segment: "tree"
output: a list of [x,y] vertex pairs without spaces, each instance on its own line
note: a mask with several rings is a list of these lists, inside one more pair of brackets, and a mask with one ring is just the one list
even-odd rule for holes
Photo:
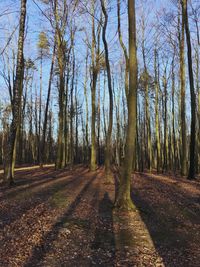
[[85,72],[84,89],[85,104],[86,114],[85,131],[85,141],[86,145],[85,152],[85,160],[88,165],[89,158],[88,147],[89,149],[89,144],[88,127],[89,127],[88,122],[89,120],[88,115],[89,117],[88,112],[89,114],[88,109],[88,104],[87,87],[88,71],[88,49],[87,47],[86,57],[85,62],[86,60],[85,67]]
[[45,32],[40,32],[39,36],[38,45],[40,64],[40,90],[39,107],[39,124],[38,141],[38,163],[41,164],[42,164],[41,146],[41,125],[42,107],[42,78],[43,58],[48,55],[49,51],[49,43]]
[[106,178],[107,182],[112,182],[111,171],[110,167],[111,161],[111,144],[112,140],[111,139],[112,135],[113,117],[113,99],[112,84],[110,66],[109,59],[109,55],[107,42],[106,37],[106,31],[108,20],[108,16],[105,5],[104,0],[101,0],[101,5],[104,16],[104,22],[102,34],[103,44],[104,42],[105,58],[107,75],[107,79],[109,95],[109,106],[110,104],[109,111],[109,120],[108,127],[106,135],[106,143],[105,166]]
[[91,171],[94,171],[96,168],[96,133],[95,129],[96,113],[96,86],[98,70],[97,71],[97,66],[95,66],[95,49],[96,45],[95,32],[95,23],[94,19],[95,13],[95,4],[94,0],[92,0],[92,10],[93,14],[92,21],[92,46],[91,50],[92,56],[92,73],[91,90],[91,94],[92,110],[91,129],[91,150],[90,167]]
[[182,3],[182,15],[184,19],[185,30],[186,36],[187,48],[188,66],[189,80],[190,86],[191,106],[191,127],[190,146],[190,164],[189,168],[188,179],[191,180],[195,179],[195,155],[196,135],[196,98],[194,86],[193,70],[192,65],[192,52],[190,36],[190,32],[188,18],[188,14],[187,7],[188,5],[187,0],[183,0]]
[[[184,17],[182,12],[182,16],[181,29],[179,29],[179,35],[178,33],[179,39],[180,61],[180,74],[181,94],[181,139],[182,143],[181,152],[181,173],[182,175],[186,175],[187,173],[187,155],[186,150],[187,152],[186,141],[186,128],[185,101],[185,68],[184,49],[185,45],[184,30]],[[180,19],[178,16],[178,27],[180,24]]]
[[155,46],[154,55],[154,65],[155,79],[154,83],[155,87],[155,122],[156,140],[156,150],[157,162],[156,160],[157,166],[157,172],[160,172],[161,163],[160,142],[159,125],[159,86],[157,66],[158,54],[157,48]]
[[130,194],[132,166],[133,164],[133,158],[135,155],[136,123],[137,119],[136,118],[137,91],[137,65],[136,42],[136,27],[135,4],[135,0],[128,0],[128,14],[129,36],[129,83],[128,106],[128,121],[125,152],[125,157],[123,167],[122,174],[120,178],[120,182],[119,191],[116,198],[115,207],[119,209],[130,210],[134,208],[131,198]]
[[145,30],[146,26],[145,23],[145,19],[143,15],[142,18],[142,53],[144,68],[144,80],[145,98],[145,120],[146,124],[147,140],[147,158],[148,168],[151,173],[152,165],[152,153],[151,134],[151,129],[150,114],[149,91],[149,76],[147,68],[146,58],[145,39]]
[[18,49],[17,54],[16,73],[13,90],[12,109],[12,114],[13,116],[10,128],[10,131],[8,141],[8,146],[6,154],[5,163],[5,168],[4,173],[5,179],[8,183],[12,185],[14,182],[14,170],[16,154],[16,146],[18,135],[20,125],[21,105],[21,101],[23,88],[24,68],[24,57],[23,53],[24,47],[25,23],[26,19],[26,6],[27,0],[21,0],[21,9],[19,25],[19,30]]
[[[65,79],[66,57],[66,46],[65,35],[67,20],[67,13],[68,11],[67,4],[66,0],[61,4],[62,9],[59,8],[57,0],[54,0],[53,10],[54,14],[55,26],[55,34],[56,42],[57,54],[56,52],[58,65],[59,73],[59,86],[58,90],[59,94],[59,116],[58,137],[57,153],[56,162],[56,169],[60,169],[65,166],[64,165],[63,155],[64,147],[64,134],[63,136],[64,130],[64,99],[65,83]],[[62,12],[61,14],[59,13]]]
[[125,45],[122,38],[121,27],[121,17],[120,15],[121,11],[120,4],[120,0],[117,0],[117,6],[118,22],[118,35],[120,44],[124,54],[126,64],[125,65],[125,88],[126,98],[128,98],[129,84],[128,80],[129,70],[129,62],[128,53]]

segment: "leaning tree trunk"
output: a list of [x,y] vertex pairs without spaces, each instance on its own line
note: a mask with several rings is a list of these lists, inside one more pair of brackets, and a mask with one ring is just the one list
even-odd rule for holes
[[125,156],[123,168],[123,172],[121,176],[119,190],[116,200],[115,205],[116,208],[124,210],[130,210],[134,208],[134,206],[130,195],[131,177],[133,161],[133,157],[135,152],[136,126],[136,121],[137,121],[136,117],[137,89],[137,66],[136,43],[136,29],[135,6],[135,0],[128,0],[128,10],[129,32],[129,84],[128,107],[128,122],[126,140]]
[[13,92],[13,97],[12,106],[13,116],[9,134],[8,145],[5,162],[5,181],[9,183],[9,184],[13,184],[14,180],[14,170],[16,151],[16,146],[19,129],[20,125],[21,107],[21,102],[23,87],[24,65],[24,59],[23,55],[24,41],[25,28],[26,12],[26,4],[27,0],[21,0],[21,10],[19,26],[18,52],[17,53],[16,75],[14,83]]

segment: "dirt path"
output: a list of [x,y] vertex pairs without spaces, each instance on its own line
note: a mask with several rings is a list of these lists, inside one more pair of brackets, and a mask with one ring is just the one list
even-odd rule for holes
[[[138,211],[129,214],[113,212],[112,207],[115,195],[115,185],[105,185],[104,180],[104,172],[102,168],[92,173],[86,168],[81,165],[72,170],[55,171],[52,166],[44,169],[25,170],[17,172],[16,178],[17,186],[12,188],[0,188],[0,266],[4,267],[37,266],[45,267],[76,266],[154,266],[199,266],[190,264],[191,258],[196,265],[198,258],[199,240],[193,234],[191,226],[187,235],[189,221],[198,231],[197,219],[199,218],[197,197],[199,192],[196,184],[185,184],[184,181],[178,182],[170,179],[145,175],[134,177],[133,190],[133,195]],[[171,238],[171,234],[177,234],[177,228],[171,223],[178,209],[183,218],[177,214],[177,227],[185,229],[180,235],[185,238],[179,240],[179,248],[175,238]],[[192,247],[185,246],[183,252],[187,248],[188,254],[182,254],[183,241],[187,238]],[[189,211],[181,213],[186,204]],[[174,245],[176,252],[172,253]],[[166,235],[170,235],[169,242]],[[162,234],[165,229],[167,234]],[[174,206],[176,210],[171,211]],[[192,248],[197,251],[192,252]]]

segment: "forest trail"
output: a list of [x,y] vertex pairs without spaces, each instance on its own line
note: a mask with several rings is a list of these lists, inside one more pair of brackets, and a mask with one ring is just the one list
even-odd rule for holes
[[137,174],[133,176],[132,195],[137,211],[130,213],[120,213],[112,210],[115,193],[115,185],[108,185],[104,183],[104,171],[101,167],[95,172],[89,172],[88,168],[80,165],[71,170],[55,171],[53,167],[42,169],[21,170],[16,173],[17,186],[10,188],[0,188],[0,266],[6,267],[33,266],[51,267],[70,266],[160,266],[197,266],[200,260],[199,241],[200,228],[199,224],[200,214],[199,204],[200,186],[197,182],[188,182],[182,179],[146,174]]

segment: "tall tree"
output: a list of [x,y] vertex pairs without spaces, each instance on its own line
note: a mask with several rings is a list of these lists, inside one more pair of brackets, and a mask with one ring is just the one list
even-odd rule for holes
[[42,116],[42,94],[43,74],[43,58],[48,55],[49,51],[49,43],[45,32],[42,31],[39,35],[38,45],[40,64],[40,87],[39,104],[39,122],[38,141],[38,163],[41,164],[42,164],[42,160],[41,143],[41,128],[42,124],[41,120]]
[[23,87],[24,69],[24,42],[25,30],[26,12],[26,8],[27,0],[21,0],[21,9],[19,25],[19,31],[18,48],[17,55],[16,72],[13,90],[12,107],[12,114],[13,116],[10,128],[10,131],[8,141],[8,145],[5,162],[5,179],[8,183],[13,184],[14,182],[14,170],[16,154],[16,146],[18,135],[20,125],[21,107],[21,103]]
[[92,14],[93,12],[92,21],[92,46],[91,50],[92,56],[92,72],[91,91],[91,95],[92,109],[91,128],[91,150],[90,167],[91,171],[94,171],[96,168],[96,133],[95,129],[96,113],[96,90],[97,76],[98,72],[96,67],[95,64],[95,49],[96,45],[95,30],[95,18],[94,20],[95,14],[95,2],[96,1],[92,0]]
[[120,0],[117,0],[117,7],[118,23],[118,35],[120,44],[124,54],[125,60],[125,88],[126,98],[128,98],[129,84],[128,80],[129,70],[129,59],[127,49],[123,41],[121,29],[121,13]]
[[88,152],[89,142],[88,130],[89,126],[88,123],[89,119],[88,102],[87,87],[88,71],[88,47],[87,49],[86,57],[85,62],[86,60],[85,67],[85,72],[84,89],[85,105],[86,112],[86,116],[85,120],[86,118],[85,127],[85,140],[86,144],[85,155],[85,160],[88,165],[89,156],[88,158],[89,150]]
[[196,98],[194,86],[193,68],[192,65],[192,50],[190,36],[190,32],[188,18],[188,2],[187,0],[183,0],[182,3],[182,15],[184,19],[185,30],[186,36],[187,48],[188,66],[189,80],[190,86],[191,106],[191,125],[190,146],[190,164],[189,168],[188,179],[191,180],[195,179],[195,155],[196,135]]
[[186,128],[185,101],[185,66],[184,49],[185,45],[184,30],[184,17],[182,12],[182,18],[181,27],[179,26],[180,24],[180,15],[178,18],[179,38],[180,67],[180,75],[181,95],[181,144],[182,142],[181,151],[181,173],[182,175],[186,175],[187,173],[187,155],[186,150],[187,152],[186,139]]
[[155,80],[154,85],[155,83],[155,122],[156,140],[156,154],[157,158],[156,162],[157,172],[161,171],[160,170],[161,164],[160,142],[159,125],[159,87],[157,66],[158,54],[157,48],[155,48],[154,53],[154,64]]
[[133,164],[133,158],[135,153],[136,125],[137,117],[136,119],[137,89],[137,63],[136,40],[136,27],[135,4],[135,0],[128,0],[128,14],[129,36],[129,83],[128,106],[128,122],[126,139],[125,156],[123,167],[123,172],[120,178],[120,182],[119,191],[116,198],[115,207],[119,209],[130,210],[134,208],[133,202],[132,202],[130,194],[132,166]]
[[97,80],[100,69],[100,46],[101,18],[98,22],[97,31],[97,37],[96,39],[95,20],[95,15],[96,17],[95,10],[95,2],[97,1],[92,0],[92,34],[91,55],[91,84],[91,103],[92,107],[91,124],[91,149],[90,166],[90,170],[92,171],[96,170],[96,153],[97,155],[96,148],[96,90]]
[[106,132],[106,143],[105,166],[106,178],[107,182],[112,182],[111,170],[110,166],[111,162],[111,144],[112,140],[111,139],[112,135],[113,119],[113,98],[112,85],[111,74],[109,58],[108,46],[106,38],[106,32],[108,20],[108,16],[104,1],[105,0],[101,0],[101,5],[104,16],[104,22],[102,34],[103,44],[104,42],[105,58],[107,75],[107,79],[109,95],[109,119],[108,128]]
[[49,107],[51,92],[52,83],[53,75],[54,65],[55,59],[55,55],[56,45],[54,41],[54,44],[52,58],[51,65],[49,77],[48,88],[46,104],[45,109],[44,120],[43,131],[42,138],[42,142],[41,146],[42,148],[41,150],[43,151],[41,161],[42,159],[42,163],[44,163],[46,159],[45,156],[45,145],[46,135],[47,127],[48,115]]
[[59,111],[58,138],[57,152],[56,163],[56,169],[60,169],[65,166],[64,165],[63,157],[64,145],[64,99],[65,83],[65,79],[66,57],[66,45],[65,36],[67,21],[68,9],[67,5],[67,1],[65,0],[60,4],[62,5],[58,5],[58,0],[54,0],[53,7],[54,16],[55,22],[55,32],[56,40],[57,54],[56,52],[58,65],[59,73],[59,86],[58,90],[59,94]]
[[163,90],[164,88],[163,97],[163,110],[164,128],[164,139],[163,156],[163,171],[168,171],[168,155],[169,157],[168,148],[168,92],[167,87],[168,89],[168,85],[167,70],[168,64],[167,62],[164,69],[163,80]]
[[142,18],[142,52],[144,68],[144,81],[145,99],[145,121],[147,137],[147,158],[148,168],[151,173],[152,165],[152,153],[151,134],[150,113],[150,109],[149,94],[149,76],[147,68],[146,57],[145,38],[145,28],[146,30],[145,19],[143,15]]

